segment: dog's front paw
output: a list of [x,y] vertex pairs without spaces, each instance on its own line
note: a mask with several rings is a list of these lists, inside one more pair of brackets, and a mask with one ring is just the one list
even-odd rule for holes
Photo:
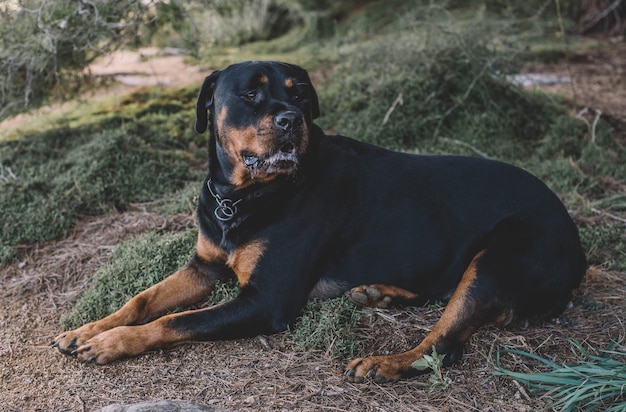
[[77,329],[65,332],[57,336],[51,344],[50,346],[57,349],[62,353],[69,355],[71,354],[79,347],[94,336],[98,334],[100,330],[95,323],[89,323]]
[[80,345],[70,353],[81,361],[97,363],[101,365],[110,363],[122,358],[131,356],[142,351],[139,347],[141,346],[140,342],[133,343],[134,339],[130,338],[129,327],[118,327],[98,334]]
[[93,337],[78,347],[71,353],[78,359],[85,362],[91,362],[102,365],[110,363],[120,359],[135,356],[154,349],[167,346],[167,342],[163,340],[163,335],[158,327],[154,327],[154,322],[150,324],[138,326],[120,326],[105,331]]

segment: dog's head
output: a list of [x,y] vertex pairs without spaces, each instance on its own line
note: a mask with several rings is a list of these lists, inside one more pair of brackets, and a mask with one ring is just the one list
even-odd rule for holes
[[[298,169],[307,150],[312,122],[319,114],[318,99],[307,72],[298,66],[284,63],[251,61],[235,64],[211,74],[204,80],[197,103],[196,131],[201,134],[211,125],[212,142],[215,146],[215,155],[224,173],[235,186],[242,187],[256,181],[264,182],[272,180],[277,176],[294,174]],[[211,117],[207,117],[207,109]]]

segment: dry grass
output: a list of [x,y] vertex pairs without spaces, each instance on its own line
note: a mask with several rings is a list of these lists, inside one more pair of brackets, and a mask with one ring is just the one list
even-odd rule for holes
[[[352,384],[342,380],[342,369],[347,360],[332,358],[322,353],[306,353],[296,350],[289,334],[284,333],[264,338],[186,345],[102,367],[82,364],[49,348],[47,344],[58,331],[58,318],[84,289],[85,281],[106,259],[114,245],[127,236],[150,230],[177,231],[190,227],[193,220],[188,216],[163,217],[141,211],[84,219],[70,238],[28,251],[23,261],[0,271],[1,294],[6,310],[0,312],[0,356],[5,410],[91,410],[113,403],[173,398],[240,410],[360,410],[367,411],[452,410],[529,411],[544,407],[551,401],[540,394],[529,393],[514,380],[492,375],[496,351],[504,349],[516,349],[538,354],[557,363],[576,360],[567,341],[573,339],[595,348],[607,347],[612,338],[625,338],[623,292],[626,285],[625,274],[593,268],[575,299],[573,308],[558,320],[531,326],[517,325],[508,330],[485,328],[472,337],[461,364],[445,371],[453,383],[444,391],[430,391],[427,375],[392,385]],[[423,307],[404,310],[363,310],[361,332],[365,343],[362,355],[391,353],[410,348],[423,338],[440,316],[442,307]],[[519,356],[502,356],[502,366],[522,372],[534,371],[538,366]]]
[[[86,274],[90,274],[108,258],[114,246],[123,238],[151,230],[162,231],[176,231],[193,226],[194,218],[188,215],[162,216],[158,214],[136,211],[119,214],[84,218],[72,235],[65,239],[45,245],[24,247],[25,254],[17,265],[17,271],[4,270],[13,275],[3,280],[3,295],[10,299],[21,298],[29,294],[47,291],[51,294],[61,293],[54,301],[64,307],[74,302],[76,298],[82,291]],[[37,267],[45,268],[45,271],[38,271]]]

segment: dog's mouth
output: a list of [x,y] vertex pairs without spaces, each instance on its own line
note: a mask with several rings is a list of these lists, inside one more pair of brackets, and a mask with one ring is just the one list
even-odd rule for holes
[[300,162],[296,147],[291,143],[286,143],[276,151],[268,154],[264,156],[245,151],[241,153],[242,162],[246,168],[250,173],[253,179],[258,171],[267,174],[289,174],[294,172],[298,169]]

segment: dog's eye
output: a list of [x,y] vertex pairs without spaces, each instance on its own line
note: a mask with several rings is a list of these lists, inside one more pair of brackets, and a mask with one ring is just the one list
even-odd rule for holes
[[257,96],[257,92],[255,91],[247,91],[242,97],[246,100],[251,102],[255,100]]

